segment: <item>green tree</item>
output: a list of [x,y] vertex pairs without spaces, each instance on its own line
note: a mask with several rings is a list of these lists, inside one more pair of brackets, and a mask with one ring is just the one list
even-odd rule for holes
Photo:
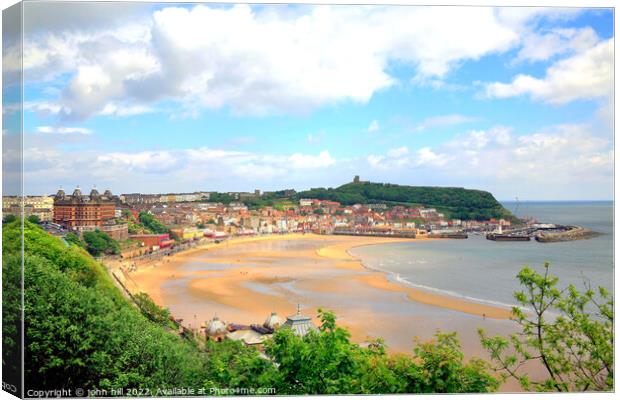
[[150,296],[146,293],[142,292],[134,295],[134,301],[144,316],[151,321],[160,325],[165,326],[171,326],[170,314],[168,310],[160,307],[154,303]]
[[313,198],[337,201],[345,205],[351,205],[357,203],[376,203],[414,205],[422,205],[436,208],[445,214],[447,218],[452,218],[485,220],[491,218],[505,218],[517,222],[518,220],[495,199],[491,193],[484,191],[450,187],[433,187],[411,186],[365,182],[355,184],[351,183],[335,188],[315,188],[295,194],[297,199],[306,198]]
[[[25,345],[24,352],[25,384],[26,388],[49,389],[80,387],[87,389],[200,387],[205,378],[204,357],[193,343],[181,340],[178,336],[149,321],[120,293],[107,274],[105,267],[95,261],[82,249],[76,246],[67,247],[57,238],[49,235],[37,226],[25,221],[24,228],[24,325]],[[3,225],[3,333],[4,355],[9,356],[20,350],[12,342],[21,327],[19,316],[21,293],[21,233],[20,224]],[[6,370],[7,375],[15,369],[11,363]]]
[[34,224],[38,224],[40,223],[40,219],[39,216],[35,215],[31,215],[27,217],[27,219],[28,221]]
[[13,214],[8,214],[4,216],[3,221],[4,224],[8,224],[13,222],[17,220],[17,216]]
[[[563,290],[558,289],[558,278],[549,274],[549,263],[544,263],[544,273],[540,274],[527,267],[520,271],[518,278],[524,290],[515,293],[515,297],[521,306],[528,308],[527,312],[518,307],[513,308],[514,318],[520,326],[520,332],[507,338],[499,336],[489,337],[481,330],[479,331],[482,343],[496,363],[496,369],[502,372],[504,379],[510,376],[518,380],[524,389],[540,391],[584,391],[591,390],[600,391],[613,390],[613,299],[606,289],[599,287],[595,293],[586,282],[584,291],[580,292],[572,285]],[[532,362],[542,363],[547,376],[543,380],[535,381],[519,370],[522,366]],[[554,311],[558,316],[549,315]]]
[[87,232],[83,233],[83,239],[86,244],[86,248],[91,255],[95,256],[99,256],[103,254],[118,254],[120,251],[120,247],[116,241],[114,240],[107,234],[98,230],[91,232]]
[[86,244],[85,243],[79,236],[72,232],[68,232],[64,237],[65,241],[71,244],[74,244],[82,248],[86,248]]
[[224,193],[212,192],[209,197],[209,201],[218,203],[228,204],[236,200],[229,194]]
[[21,313],[22,309],[22,273],[21,230],[20,223],[16,220],[10,223],[3,223],[2,254],[2,365],[3,381],[13,384],[20,390],[22,374],[22,366],[20,362],[22,355],[21,349],[22,327]]
[[470,392],[477,393],[495,391],[499,385],[499,381],[488,372],[489,365],[481,359],[474,358],[464,364],[463,355],[456,333],[438,333],[432,341],[423,343],[416,339],[417,344],[414,350],[414,362],[406,363],[400,374],[407,381],[406,392],[411,393],[466,393]]
[[279,394],[326,394],[347,393],[351,394],[390,393],[486,392],[496,390],[499,383],[488,371],[488,363],[474,358],[465,364],[456,334],[438,334],[435,340],[427,343],[417,342],[413,357],[405,355],[389,356],[382,341],[375,341],[365,348],[351,342],[349,331],[336,325],[334,313],[319,310],[319,316],[322,322],[319,332],[311,332],[302,338],[296,335],[288,328],[278,330],[264,348],[278,367],[273,374],[273,384]]
[[273,387],[272,383],[275,370],[275,365],[269,360],[262,357],[255,348],[245,346],[241,342],[228,340],[222,342],[208,341],[205,348],[206,358],[205,373],[208,375],[203,383],[203,387],[207,388],[248,388]]
[[139,212],[139,219],[142,225],[151,232],[154,233],[161,234],[165,233],[169,233],[169,229],[162,223],[156,219],[151,214],[144,212]]

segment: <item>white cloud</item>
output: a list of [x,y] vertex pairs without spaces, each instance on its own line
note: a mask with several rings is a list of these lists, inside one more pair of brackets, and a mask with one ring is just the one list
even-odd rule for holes
[[258,185],[257,180],[264,182],[273,178],[275,188],[281,188],[281,182],[285,182],[292,176],[310,177],[326,173],[338,161],[327,151],[322,151],[317,154],[294,153],[290,154],[261,154],[250,152],[215,149],[205,147],[175,150],[145,151],[98,152],[94,150],[82,151],[68,151],[50,146],[40,146],[40,143],[28,142],[28,149],[24,152],[25,178],[31,187],[52,189],[59,184],[76,184],[82,181],[95,182],[105,185],[132,191],[139,187],[147,191],[151,190],[170,191],[172,186],[182,185],[188,190],[195,190],[204,184],[213,190],[214,185],[221,185],[221,190],[228,190],[235,185],[251,186]]
[[297,169],[302,169],[321,168],[330,166],[335,163],[335,159],[331,156],[329,152],[325,150],[321,152],[316,156],[312,155],[307,155],[299,153],[292,154],[288,159],[292,168]]
[[457,125],[470,122],[478,120],[477,118],[458,114],[451,114],[447,115],[443,115],[425,118],[420,124],[415,127],[415,130],[419,131],[431,128],[437,127],[441,127]]
[[24,102],[23,107],[25,111],[32,111],[44,116],[55,115],[59,114],[63,109],[62,105],[54,102],[42,101],[30,101],[28,102]]
[[387,152],[387,156],[391,158],[396,158],[401,157],[409,153],[409,149],[407,147],[403,146],[398,148],[392,149]]
[[147,106],[143,105],[121,105],[114,103],[107,103],[98,115],[107,116],[118,116],[120,117],[136,115],[147,113],[151,113],[155,111],[152,107]]
[[592,28],[588,27],[582,29],[556,28],[544,33],[530,32],[526,33],[523,38],[523,45],[519,52],[515,61],[542,61],[547,60],[557,55],[576,52],[582,52],[595,46],[599,40],[598,36]]
[[417,165],[422,166],[442,166],[446,164],[452,158],[447,154],[437,153],[429,147],[424,147],[417,151]]
[[491,83],[486,85],[486,96],[492,98],[504,98],[524,95],[528,95],[535,99],[554,104],[562,104],[581,99],[596,99],[610,96],[613,92],[613,80],[614,74],[613,65],[614,59],[613,38],[601,42],[593,47],[557,62],[547,69],[545,77],[541,79],[521,74],[515,77],[511,83]]
[[405,168],[414,168],[422,166],[441,166],[445,164],[450,160],[450,155],[443,153],[438,153],[434,151],[429,147],[423,147],[412,153],[406,145],[398,148],[394,148],[387,151],[385,155],[377,155],[373,154],[366,157],[366,161],[372,168],[380,170],[389,170]]
[[377,120],[373,120],[369,125],[367,129],[368,132],[371,133],[377,132],[380,128],[379,123]]
[[502,187],[503,198],[510,198],[520,193],[531,198],[607,198],[611,196],[613,185],[613,148],[610,142],[597,136],[589,125],[558,125],[539,132],[519,136],[512,134],[508,128],[500,127],[485,131],[470,131],[449,144],[452,149],[459,149],[456,162],[461,166],[448,171],[456,177],[461,177],[471,169],[475,170],[477,179],[488,182],[494,187]]
[[366,159],[370,166],[374,168],[381,168],[382,166],[382,161],[386,159],[385,158],[384,156],[376,155],[368,155]]
[[143,105],[166,99],[180,102],[189,116],[202,109],[228,108],[235,113],[252,114],[284,113],[304,113],[325,105],[344,102],[366,103],[375,93],[397,83],[388,72],[389,63],[396,62],[413,67],[416,82],[429,81],[439,85],[448,73],[465,61],[478,59],[488,54],[504,52],[520,44],[520,36],[529,20],[546,13],[545,9],[527,9],[517,16],[494,8],[470,7],[297,6],[292,8],[281,6],[254,8],[247,5],[216,7],[198,5],[191,8],[166,7],[155,12],[150,19],[138,18],[130,24],[77,28],[73,17],[71,29],[63,31],[60,24],[53,25],[47,35],[31,34],[26,38],[25,75],[27,79],[50,79],[61,74],[73,76],[62,94],[63,116],[78,119],[104,112],[110,103],[129,101]]
[[160,174],[173,171],[172,170],[181,166],[185,160],[176,157],[176,155],[169,151],[144,151],[135,153],[110,153],[102,154],[96,157],[96,164],[101,168],[111,168],[115,170],[122,170],[128,172],[140,172],[150,174]]
[[92,133],[92,130],[86,128],[74,127],[62,127],[42,126],[37,127],[37,132],[47,134],[71,134],[88,135]]
[[418,184],[458,186],[489,190],[498,198],[507,199],[516,197],[534,199],[604,199],[613,197],[613,171],[614,151],[611,141],[600,137],[595,127],[588,125],[578,125],[564,124],[550,127],[527,134],[515,134],[510,127],[499,126],[484,130],[470,130],[445,143],[434,146],[427,146],[406,153],[391,149],[382,154],[373,154],[365,157],[366,170],[360,168],[361,173],[379,181]]
[[501,126],[496,126],[487,130],[471,130],[460,136],[455,140],[448,142],[446,146],[457,151],[464,149],[468,150],[477,149],[481,149],[487,147],[489,144],[507,146],[512,143],[512,128]]

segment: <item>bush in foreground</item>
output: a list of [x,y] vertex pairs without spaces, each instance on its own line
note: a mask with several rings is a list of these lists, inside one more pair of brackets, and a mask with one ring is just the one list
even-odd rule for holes
[[[540,391],[604,391],[613,390],[613,372],[614,368],[613,349],[613,299],[606,289],[599,287],[596,292],[590,288],[589,284],[585,284],[585,291],[580,292],[572,285],[563,290],[558,289],[558,278],[549,274],[549,264],[545,262],[543,275],[525,267],[517,276],[525,290],[515,293],[515,297],[521,306],[527,307],[530,311],[525,312],[516,306],[512,311],[522,331],[507,338],[499,336],[489,337],[480,329],[480,334],[483,345],[489,352],[496,365],[496,369],[503,373],[504,378],[512,377],[518,380],[524,389]],[[533,362],[541,363],[547,376],[544,380],[534,381],[527,375],[518,371],[521,366]],[[556,316],[550,315],[550,311],[560,314]]]

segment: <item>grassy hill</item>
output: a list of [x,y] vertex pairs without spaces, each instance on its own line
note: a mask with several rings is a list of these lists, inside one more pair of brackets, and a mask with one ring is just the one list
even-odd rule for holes
[[504,218],[513,220],[516,218],[496,200],[490,192],[452,187],[435,187],[413,186],[365,182],[349,183],[336,188],[316,188],[298,193],[297,198],[313,198],[336,201],[346,205],[350,205],[358,203],[381,203],[423,206],[435,208],[443,212],[450,218],[457,218],[467,220],[486,220],[492,218]]
[[[25,388],[45,389],[50,388],[150,388],[188,386],[201,385],[200,373],[205,364],[192,343],[183,340],[165,328],[149,321],[115,287],[103,266],[78,246],[68,245],[26,221],[24,233],[25,272],[24,277],[24,305],[26,341],[25,350]],[[13,223],[3,226],[3,271],[5,292],[16,292],[19,288],[20,253],[19,224]],[[7,299],[10,310],[14,308],[11,299]]]

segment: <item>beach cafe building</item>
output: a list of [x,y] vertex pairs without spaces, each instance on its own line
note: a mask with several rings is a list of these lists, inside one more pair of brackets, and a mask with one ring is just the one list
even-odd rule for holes
[[289,327],[297,335],[304,336],[311,331],[318,331],[311,318],[301,314],[298,306],[297,313],[288,317],[284,321],[277,313],[273,312],[267,318],[262,325],[253,325],[227,324],[221,320],[216,316],[206,324],[205,333],[207,340],[221,341],[224,339],[241,341],[245,346],[254,346],[261,350],[264,341],[271,337],[274,332],[283,327]]

